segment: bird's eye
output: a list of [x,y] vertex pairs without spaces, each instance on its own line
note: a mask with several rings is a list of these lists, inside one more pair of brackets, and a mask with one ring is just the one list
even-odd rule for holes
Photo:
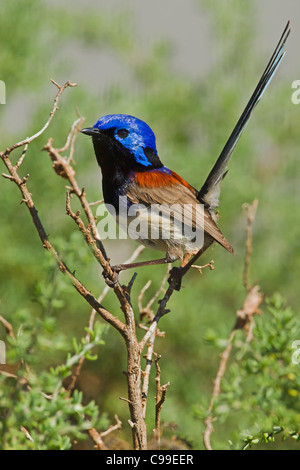
[[118,137],[120,137],[122,139],[126,138],[129,134],[129,131],[125,129],[119,129],[117,132]]

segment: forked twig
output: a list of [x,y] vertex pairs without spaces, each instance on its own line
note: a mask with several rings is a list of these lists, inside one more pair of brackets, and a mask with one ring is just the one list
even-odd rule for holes
[[89,429],[88,433],[94,442],[95,444],[95,448],[98,450],[108,450],[107,446],[106,445],[103,440],[103,436],[104,437],[117,430],[120,430],[122,427],[122,423],[120,419],[119,419],[117,415],[115,415],[115,419],[116,423],[117,424],[109,426],[109,428],[105,431],[100,432],[100,433],[94,428]]

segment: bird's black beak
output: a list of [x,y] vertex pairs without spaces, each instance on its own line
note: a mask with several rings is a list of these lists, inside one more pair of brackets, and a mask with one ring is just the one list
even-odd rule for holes
[[96,128],[84,128],[83,130],[82,128],[80,132],[87,135],[92,136],[100,135],[99,134],[99,130]]
[[101,130],[97,128],[93,127],[91,128],[83,128],[80,132],[84,134],[92,137],[92,141],[95,151],[97,160],[100,166],[102,165],[103,161],[107,161],[111,160],[113,155],[114,155],[115,147],[118,143],[110,136],[106,130]]

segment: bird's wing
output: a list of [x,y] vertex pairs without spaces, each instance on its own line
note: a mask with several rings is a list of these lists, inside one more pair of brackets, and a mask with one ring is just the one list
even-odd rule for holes
[[279,65],[285,54],[284,47],[290,32],[290,22],[288,22],[274,52],[253,93],[241,116],[231,134],[215,164],[198,194],[199,201],[202,201],[212,210],[216,209],[219,203],[220,187],[221,182],[226,173],[226,166],[237,143],[256,106],[260,100],[263,94],[273,77]]
[[[131,203],[144,205],[147,207],[158,204],[161,211],[166,215],[171,213],[164,206],[172,209],[172,217],[180,224],[183,219],[183,209],[185,220],[192,221],[193,228],[201,230],[208,234],[228,251],[233,253],[233,249],[220,230],[210,214],[197,199],[197,191],[187,183],[180,176],[173,172],[169,178],[164,175],[153,173],[155,176],[155,184],[149,185],[152,178],[150,172],[145,172],[135,179],[135,181],[129,185],[126,191],[126,195]],[[142,183],[142,178],[147,181],[147,185]],[[158,183],[161,177],[161,184]]]

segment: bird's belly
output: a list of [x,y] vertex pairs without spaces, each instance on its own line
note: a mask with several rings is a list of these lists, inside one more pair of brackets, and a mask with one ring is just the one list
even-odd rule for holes
[[155,211],[150,207],[141,206],[136,209],[135,215],[126,214],[117,216],[117,222],[120,226],[128,235],[132,239],[133,239],[147,247],[165,252],[170,260],[173,259],[183,258],[184,252],[195,252],[202,248],[207,241],[202,230],[198,233],[190,226],[172,217],[168,211]]

